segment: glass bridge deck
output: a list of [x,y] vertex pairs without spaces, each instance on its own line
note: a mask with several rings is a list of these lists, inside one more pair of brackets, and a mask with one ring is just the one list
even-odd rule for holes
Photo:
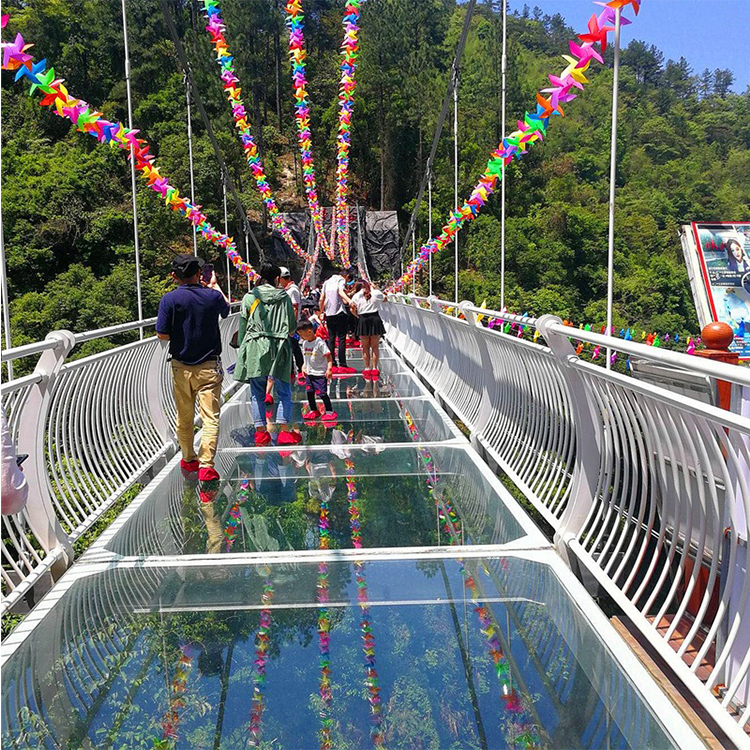
[[[392,355],[383,358],[381,383],[371,384],[358,375],[335,379],[332,396],[339,418],[334,426],[303,426],[301,446],[256,448],[252,443],[247,391],[240,390],[223,411],[219,458],[222,480],[213,502],[201,505],[196,482],[183,476],[175,457],[3,644],[2,742],[9,747],[132,748],[227,748],[658,748],[702,746],[543,537],[411,373]],[[304,390],[294,387],[295,418],[305,398]]]

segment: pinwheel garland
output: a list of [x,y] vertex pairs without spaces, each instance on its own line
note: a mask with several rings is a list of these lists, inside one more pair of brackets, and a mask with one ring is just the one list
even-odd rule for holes
[[326,255],[330,260],[334,260],[334,253],[325,235],[323,221],[323,214],[318,199],[310,129],[310,104],[308,99],[305,67],[306,51],[304,33],[304,15],[302,9],[301,0],[288,0],[285,8],[287,25],[289,32],[289,54],[292,67],[292,78],[295,101],[295,119],[301,159],[301,167],[305,189],[316,235],[316,243],[320,243]]
[[240,481],[240,488],[237,494],[237,498],[230,508],[224,529],[224,533],[226,541],[226,551],[230,552],[236,539],[238,529],[241,522],[240,505],[246,503],[249,497],[250,480],[244,479]]
[[[361,615],[360,624],[365,670],[365,683],[368,693],[372,722],[371,737],[374,747],[381,748],[385,746],[385,737],[382,727],[382,706],[380,692],[379,676],[376,668],[374,635],[371,623],[367,583],[364,562],[355,559],[355,578]],[[345,462],[351,538],[353,547],[357,549],[362,548],[360,521],[359,499],[353,462],[349,457]]]
[[264,690],[266,679],[266,672],[267,654],[269,646],[269,635],[271,624],[271,611],[270,607],[275,593],[270,578],[271,572],[269,567],[265,566],[265,578],[261,600],[262,606],[260,613],[260,620],[256,643],[255,671],[253,679],[253,690],[251,714],[249,727],[250,733],[249,747],[259,747],[261,736],[261,724],[264,705]]
[[257,279],[257,275],[250,265],[241,259],[232,238],[220,232],[212,226],[198,204],[194,205],[163,177],[154,163],[156,158],[149,152],[149,145],[143,138],[137,138],[138,130],[125,127],[122,123],[107,120],[86,102],[70,95],[62,79],[56,78],[54,68],[46,69],[46,59],[34,64],[25,50],[33,46],[25,43],[19,33],[14,43],[9,45],[3,44],[3,70],[17,70],[16,80],[25,77],[31,84],[30,95],[38,88],[44,95],[40,102],[41,106],[53,107],[56,114],[71,121],[79,131],[95,137],[99,142],[115,146],[132,153],[136,169],[154,191],[160,194],[168,207],[188,218],[204,239],[225,251],[234,265],[241,273]]
[[[321,727],[319,731],[320,750],[330,750],[333,746],[331,735],[333,720],[331,716],[332,695],[331,682],[330,649],[330,636],[331,622],[330,613],[327,605],[329,601],[328,567],[326,561],[321,561],[318,567],[318,573],[316,598],[320,607],[318,615],[318,638],[320,657],[319,665],[320,669],[319,688],[321,703],[320,713]],[[319,549],[326,550],[330,547],[329,503],[325,495],[321,493],[319,517]]]
[[356,85],[355,71],[359,47],[358,35],[360,30],[358,25],[361,0],[348,0],[343,18],[344,36],[341,48],[342,59],[340,66],[341,76],[339,86],[339,110],[337,144],[336,200],[335,215],[337,243],[342,262],[346,268],[350,261],[347,196],[348,191],[349,154],[351,139],[351,121],[353,109],[354,92]]
[[[486,168],[468,199],[452,211],[440,234],[423,245],[402,276],[388,288],[388,292],[400,291],[411,283],[414,276],[426,266],[430,255],[446,248],[466,222],[475,218],[488,199],[494,192],[506,166],[515,158],[519,159],[528,152],[529,147],[544,140],[551,116],[564,116],[561,105],[574,100],[589,80],[584,76],[593,59],[602,64],[603,58],[593,45],[599,44],[602,51],[606,48],[607,34],[614,30],[615,11],[628,4],[632,4],[637,14],[639,7],[638,0],[609,0],[604,6],[598,17],[595,13],[589,21],[587,32],[579,35],[580,45],[571,40],[568,45],[572,56],[562,55],[568,65],[559,76],[549,75],[551,86],[537,94],[537,106],[533,113],[526,112],[522,121],[518,121],[518,129],[503,139],[496,149],[492,151]],[[630,23],[625,18],[622,23]]]
[[216,55],[216,61],[221,69],[221,78],[227,99],[232,109],[232,115],[248,165],[271,218],[272,225],[281,235],[294,252],[301,258],[309,262],[312,258],[296,241],[291,231],[283,219],[271,191],[258,150],[248,122],[248,115],[242,98],[238,78],[234,70],[233,57],[229,52],[224,32],[226,27],[221,17],[221,12],[218,0],[203,0],[203,7],[208,23],[206,29],[210,36]]
[[178,729],[180,717],[180,711],[185,707],[184,698],[188,676],[191,670],[195,649],[191,644],[186,644],[179,647],[179,655],[170,689],[169,707],[162,720],[162,739],[153,743],[156,748],[168,748],[173,746],[178,737]]

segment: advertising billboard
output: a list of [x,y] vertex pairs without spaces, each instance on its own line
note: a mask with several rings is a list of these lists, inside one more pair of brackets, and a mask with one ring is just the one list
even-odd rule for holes
[[732,347],[743,359],[750,359],[750,222],[693,223],[683,228],[683,248],[690,275],[701,327],[712,321],[724,321],[732,327],[736,338]]

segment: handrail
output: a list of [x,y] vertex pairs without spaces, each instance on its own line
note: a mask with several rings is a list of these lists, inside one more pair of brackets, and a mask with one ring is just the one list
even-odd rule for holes
[[[556,547],[594,592],[611,596],[684,684],[706,707],[723,730],[740,746],[750,715],[750,652],[740,634],[750,624],[750,576],[746,576],[748,520],[750,516],[750,417],[694,398],[698,389],[711,401],[710,381],[721,380],[750,389],[750,370],[567,326],[557,316],[528,317],[480,308],[471,303],[394,294],[382,308],[389,341],[468,431],[473,444],[491,465],[500,469],[553,529]],[[637,377],[601,367],[576,355],[577,341],[659,364],[652,372]],[[487,327],[491,318],[512,324],[522,336],[504,332],[507,326]],[[685,373],[698,375],[683,391],[677,384],[684,381]],[[449,307],[461,312],[465,320],[442,313]]]
[[[65,331],[52,332],[45,341],[8,350],[9,359],[41,353],[33,373],[2,384],[0,393],[17,452],[30,455],[24,467],[29,489],[27,508],[18,515],[2,517],[3,537],[1,546],[4,593],[1,608],[3,614],[10,610],[28,590],[48,580],[50,571],[55,579],[73,560],[72,544],[141,477],[152,474],[175,449],[174,426],[175,409],[165,342],[153,336],[66,363],[66,359],[77,344],[154,324],[154,318],[76,334]],[[236,328],[238,316],[233,314],[220,322],[225,366],[234,363],[237,352],[226,345]],[[225,373],[224,392],[229,392],[237,383]]]
[[[121,334],[131,331],[155,326],[157,318],[153,317],[136,321],[132,321],[103,328],[86,331],[73,334],[75,344],[79,344],[93,340]],[[59,340],[47,338],[47,339],[2,350],[0,354],[0,361],[5,362],[14,360],[57,348],[60,344]],[[230,302],[230,312],[237,312],[241,303],[238,301]]]

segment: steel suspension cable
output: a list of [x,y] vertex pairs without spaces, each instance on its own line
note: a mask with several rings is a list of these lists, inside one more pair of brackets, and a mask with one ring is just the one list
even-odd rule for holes
[[244,227],[245,235],[251,238],[261,261],[265,258],[263,251],[250,225],[247,215],[218,145],[209,119],[198,90],[193,79],[192,70],[168,6],[167,0],[160,0],[160,4],[167,27],[192,95],[197,106],[216,157],[224,176],[227,186],[231,192],[240,223]]
[[468,35],[475,6],[477,0],[468,0],[465,17],[461,35],[451,67],[448,86],[443,102],[441,111],[436,128],[431,149],[417,195],[416,202],[410,220],[401,250],[402,258],[407,249],[411,236],[416,228],[417,217],[428,179],[428,175],[432,175],[434,162],[438,145],[446,118],[453,93],[453,88],[456,82],[456,76],[460,65]]

